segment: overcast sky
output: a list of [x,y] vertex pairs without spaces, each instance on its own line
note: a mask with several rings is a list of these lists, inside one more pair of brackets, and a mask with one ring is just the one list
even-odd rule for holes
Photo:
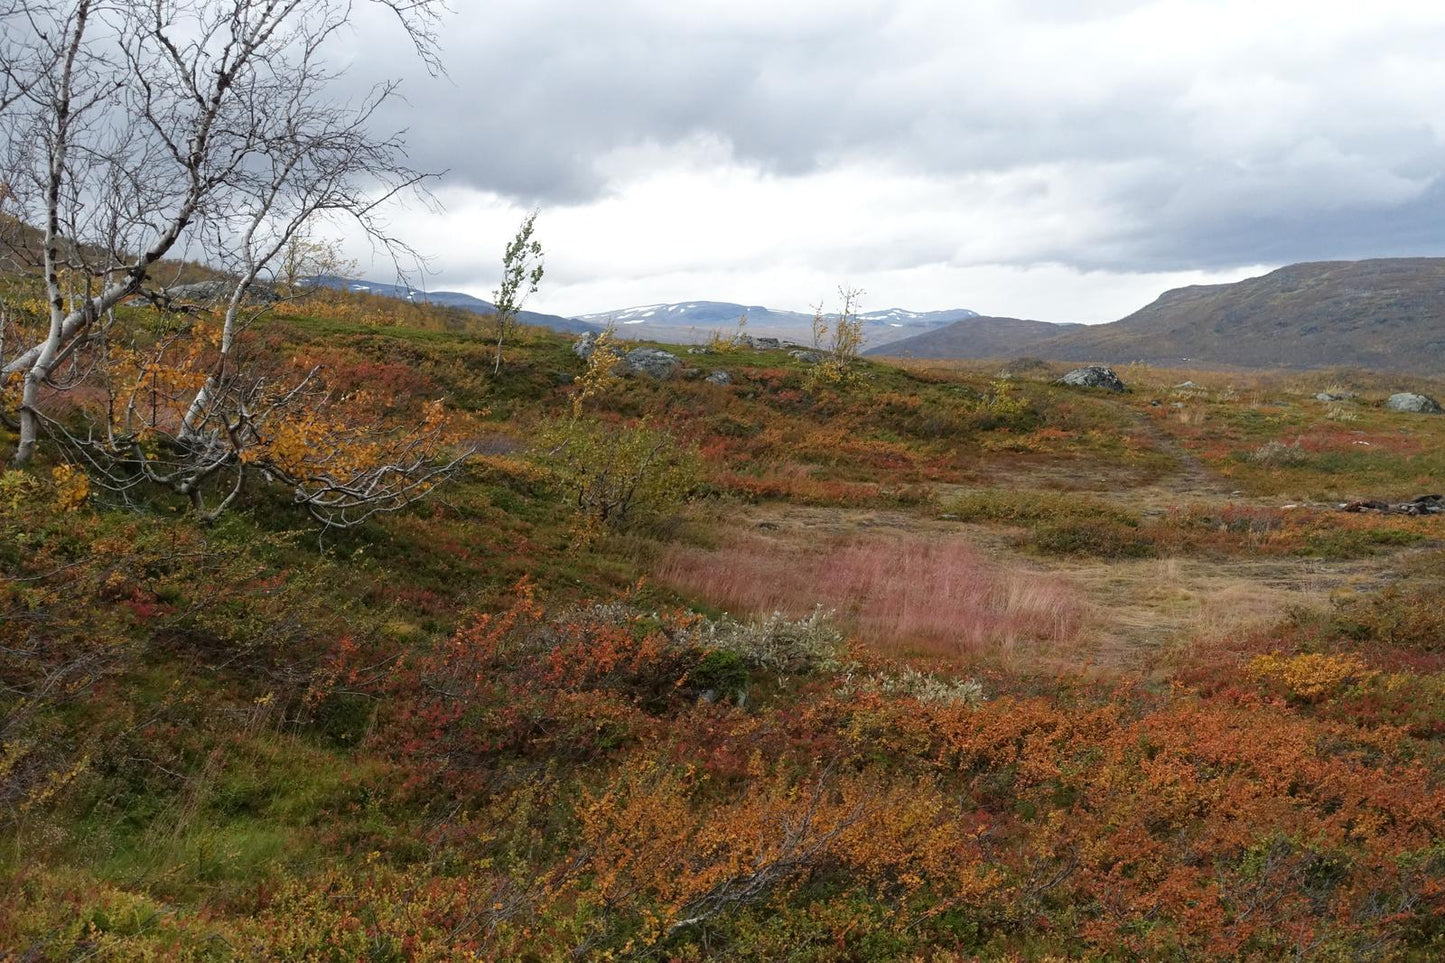
[[1299,260],[1445,254],[1445,2],[1362,0],[825,0],[453,0],[443,48],[449,76],[435,80],[411,68],[393,33],[367,17],[355,25],[353,83],[386,69],[408,78],[390,122],[407,128],[415,166],[448,172],[435,186],[444,211],[398,211],[394,226],[432,259],[428,287],[487,295],[496,282],[501,251],[524,212],[536,206],[548,273],[530,308],[572,315],[654,302],[710,298],[802,310],[843,283],[865,289],[864,309],[970,307],[985,313],[1065,321],[1113,321],[1179,284],[1234,280]]

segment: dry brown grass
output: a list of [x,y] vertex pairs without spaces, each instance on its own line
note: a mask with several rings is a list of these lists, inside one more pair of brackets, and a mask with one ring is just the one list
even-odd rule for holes
[[1088,622],[1088,607],[1066,579],[988,560],[964,539],[883,533],[805,541],[748,535],[714,549],[678,548],[667,554],[656,574],[664,582],[738,612],[804,614],[819,605],[835,611],[860,638],[886,654],[913,652],[949,656],[1007,653],[1021,647],[1055,649],[1076,644]]
[[740,614],[781,611],[802,615],[818,604],[838,610],[850,629],[878,652],[970,659],[982,657],[1018,671],[1076,670],[1098,675],[1167,679],[1183,659],[1278,623],[1293,609],[1326,607],[1334,595],[1374,584],[1393,563],[1388,556],[1339,562],[1284,555],[1254,555],[1120,559],[1030,556],[1017,549],[1019,529],[995,525],[966,525],[895,511],[769,506],[728,514],[730,528],[746,532],[713,549],[675,548],[656,570],[662,582]]

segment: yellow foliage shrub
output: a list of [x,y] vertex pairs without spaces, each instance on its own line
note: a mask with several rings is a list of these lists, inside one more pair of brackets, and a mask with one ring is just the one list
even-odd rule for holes
[[1376,674],[1357,657],[1350,655],[1330,655],[1311,653],[1292,656],[1269,654],[1258,656],[1249,665],[1249,676],[1257,682],[1282,687],[1291,697],[1310,702],[1314,702],[1334,696],[1350,684],[1362,681]]
[[76,511],[84,505],[90,493],[90,482],[88,476],[82,471],[70,465],[66,464],[57,466],[52,470],[52,477],[55,487],[54,505],[57,511],[64,513]]

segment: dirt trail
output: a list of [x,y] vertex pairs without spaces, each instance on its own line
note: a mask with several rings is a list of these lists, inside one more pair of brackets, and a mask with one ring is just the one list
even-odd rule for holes
[[1191,453],[1163,429],[1146,412],[1134,412],[1136,424],[1150,439],[1156,448],[1175,460],[1176,470],[1160,481],[1158,486],[1182,495],[1231,495],[1233,486],[1212,471],[1196,456]]

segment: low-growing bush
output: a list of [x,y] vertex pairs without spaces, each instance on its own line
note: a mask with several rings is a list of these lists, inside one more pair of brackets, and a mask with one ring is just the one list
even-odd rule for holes
[[1423,541],[1426,537],[1419,532],[1396,529],[1331,529],[1311,533],[1297,550],[1296,554],[1321,557],[1331,559],[1344,559],[1366,557],[1387,550],[1410,546]]
[[1445,652],[1445,585],[1438,583],[1393,585],[1374,595],[1345,601],[1339,605],[1332,621],[1334,629],[1352,640],[1380,642],[1427,652]]
[[961,494],[944,502],[942,512],[963,521],[990,521],[1023,523],[1048,522],[1070,519],[1101,519],[1123,524],[1137,524],[1137,518],[1130,513],[1102,501],[1070,493],[1042,491],[1023,491],[1012,489],[985,489]]
[[920,702],[949,706],[961,705],[978,706],[986,700],[981,683],[971,678],[950,678],[923,672],[911,667],[906,667],[895,673],[880,672],[857,678],[849,677],[839,691],[839,695],[850,696],[860,693],[870,693],[892,698],[902,697],[914,699]]
[[1256,657],[1249,665],[1249,675],[1260,683],[1283,690],[1289,697],[1306,702],[1315,702],[1335,696],[1348,686],[1368,679],[1373,673],[1358,657],[1346,654],[1307,653],[1291,656],[1267,654]]
[[796,674],[819,670],[831,671],[840,667],[843,654],[843,637],[831,620],[831,615],[819,607],[811,615],[798,619],[791,619],[777,612],[757,620],[739,621],[729,617],[701,622],[694,630],[693,639],[702,647],[736,655],[753,669],[779,673]]
[[1080,518],[1066,521],[1039,525],[1033,532],[1030,543],[1035,549],[1046,554],[1086,556],[1104,558],[1153,558],[1159,553],[1152,540],[1135,526],[1110,518]]
[[649,426],[645,421],[630,425],[611,424],[580,418],[556,420],[541,431],[535,457],[550,470],[575,510],[584,528],[621,527],[641,517],[663,513],[676,507],[699,482],[699,469],[695,453],[666,432]]
[[1257,464],[1268,466],[1292,466],[1301,464],[1307,460],[1308,456],[1298,440],[1288,444],[1275,440],[1271,440],[1250,454],[1248,459]]

